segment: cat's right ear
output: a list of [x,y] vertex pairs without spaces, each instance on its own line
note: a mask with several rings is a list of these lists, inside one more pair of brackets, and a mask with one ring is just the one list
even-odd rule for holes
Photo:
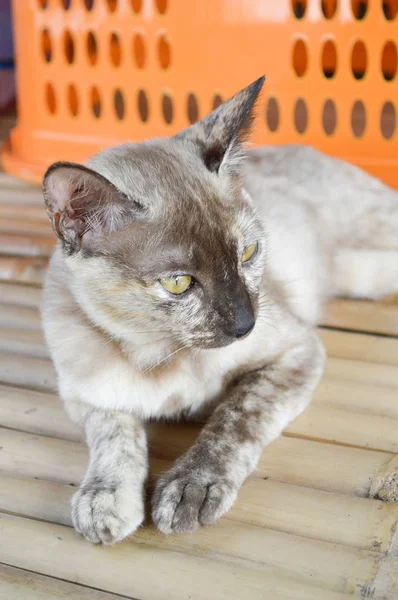
[[264,75],[239,92],[201,120],[176,136],[176,139],[185,140],[191,143],[195,153],[199,155],[208,170],[221,176],[225,176],[232,180],[236,178],[239,180],[243,172],[242,168],[244,155],[243,143],[249,136],[253,122],[255,105],[265,81]]
[[71,254],[78,251],[93,236],[103,235],[124,226],[131,215],[134,203],[123,194],[109,181],[105,177],[86,167],[75,163],[59,162],[51,166],[46,172],[43,182],[43,193],[47,211],[54,230],[67,253]]

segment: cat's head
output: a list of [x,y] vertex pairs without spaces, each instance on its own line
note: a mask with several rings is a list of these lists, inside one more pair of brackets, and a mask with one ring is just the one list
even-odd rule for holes
[[67,264],[72,274],[72,288],[90,318],[122,340],[158,332],[160,345],[166,338],[177,346],[200,347],[217,347],[226,345],[248,334],[254,326],[258,307],[258,293],[264,266],[264,234],[249,196],[243,188],[244,155],[242,143],[250,128],[254,104],[263,84],[262,77],[197,123],[174,137],[111,148],[93,157],[86,166],[69,163],[56,163],[48,169],[43,184],[46,207],[54,229],[61,243]]

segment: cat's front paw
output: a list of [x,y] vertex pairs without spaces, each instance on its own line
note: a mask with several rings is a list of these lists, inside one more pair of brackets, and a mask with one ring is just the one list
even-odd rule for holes
[[95,482],[83,485],[74,495],[72,499],[72,518],[75,529],[89,541],[93,543],[102,543],[106,545],[111,545],[125,538],[134,532],[144,520],[144,506],[143,499],[134,488],[120,486],[120,487],[107,486],[105,482]]
[[201,526],[211,524],[215,522],[230,509],[237,496],[238,489],[232,482],[225,478],[215,476],[211,471],[190,469],[186,471],[179,469],[175,472],[171,471],[162,476],[157,484],[153,500],[153,507],[152,518],[159,530],[166,534],[174,532],[179,533],[193,532]]

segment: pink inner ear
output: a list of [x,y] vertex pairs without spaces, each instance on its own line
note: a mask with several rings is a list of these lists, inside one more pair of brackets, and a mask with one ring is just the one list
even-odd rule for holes
[[73,189],[72,182],[64,180],[57,176],[50,178],[49,185],[48,196],[51,200],[51,208],[54,213],[62,213],[71,201],[72,187]]

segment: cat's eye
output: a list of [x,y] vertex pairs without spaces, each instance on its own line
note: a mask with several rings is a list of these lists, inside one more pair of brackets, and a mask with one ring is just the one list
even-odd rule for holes
[[254,242],[245,248],[241,258],[243,264],[247,262],[254,257],[257,252],[258,248],[258,243]]
[[186,292],[192,285],[194,280],[191,276],[187,275],[175,275],[160,279],[160,282],[164,289],[174,295],[180,295]]

